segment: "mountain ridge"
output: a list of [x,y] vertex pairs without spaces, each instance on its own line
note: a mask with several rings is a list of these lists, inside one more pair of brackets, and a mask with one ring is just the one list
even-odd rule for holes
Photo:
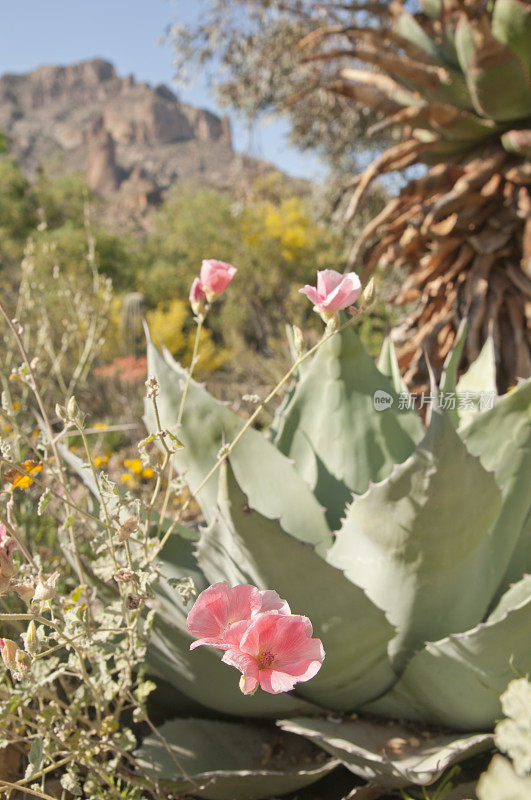
[[65,66],[45,65],[26,73],[0,75],[0,127],[11,142],[11,151],[28,177],[32,178],[44,163],[53,161],[55,173],[63,174],[74,171],[85,171],[89,189],[106,198],[126,214],[142,215],[161,200],[168,188],[178,181],[223,189],[232,187],[241,180],[272,169],[271,164],[234,153],[228,117],[220,117],[207,110],[182,103],[174,92],[164,84],[154,86],[137,80],[131,75],[120,77],[112,63],[102,58],[94,58]]

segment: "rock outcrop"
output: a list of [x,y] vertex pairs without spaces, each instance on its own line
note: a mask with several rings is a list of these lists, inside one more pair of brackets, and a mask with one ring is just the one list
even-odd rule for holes
[[232,184],[236,166],[241,163],[232,150],[229,121],[208,111],[185,104],[165,85],[153,87],[131,77],[119,77],[111,63],[98,58],[68,66],[44,66],[24,75],[6,74],[0,77],[0,126],[11,140],[13,152],[25,173],[31,177],[41,164],[53,160],[55,172],[85,171],[91,189],[107,197],[119,196],[134,208],[145,210],[176,180],[224,187]]
[[116,160],[114,139],[110,133],[105,127],[103,119],[100,115],[94,122],[91,127],[88,138],[88,149],[86,169],[87,184],[91,190],[104,196],[108,196],[117,190],[120,184],[121,175]]

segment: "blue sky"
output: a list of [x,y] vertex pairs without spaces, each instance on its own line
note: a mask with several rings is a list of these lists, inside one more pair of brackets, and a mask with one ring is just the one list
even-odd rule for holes
[[[199,3],[194,0],[79,0],[3,0],[0,18],[0,73],[29,71],[43,64],[66,64],[98,56],[113,61],[120,75],[133,74],[137,80],[154,84],[165,83],[174,88],[171,46],[159,43],[167,25],[178,20],[188,22],[196,16]],[[316,157],[293,148],[287,143],[288,125],[282,120],[256,124],[250,137],[247,123],[230,113],[235,149],[271,161],[290,174],[306,177],[320,177],[326,172]],[[216,111],[216,104],[204,77],[200,74],[195,83],[177,92],[183,100]]]

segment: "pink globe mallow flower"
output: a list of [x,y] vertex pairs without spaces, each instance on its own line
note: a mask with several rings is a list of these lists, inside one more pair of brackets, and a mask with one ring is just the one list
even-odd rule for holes
[[191,286],[189,296],[189,301],[194,314],[199,314],[203,310],[206,297],[206,295],[202,288],[200,279],[196,277]]
[[204,292],[209,303],[216,297],[223,293],[233,278],[237,271],[235,267],[228,263],[214,259],[203,259],[200,271],[200,282],[201,288]]
[[248,624],[241,638],[238,646],[227,649],[222,658],[223,662],[237,668],[242,674],[240,681],[240,689],[245,694],[253,694],[259,686],[268,693],[276,694],[292,690],[296,683],[307,681],[315,676],[321,667],[325,654],[321,641],[312,637],[313,630],[310,620],[305,616],[280,614],[273,611],[256,615]]
[[317,287],[307,285],[298,291],[304,294],[314,303],[314,310],[327,320],[335,316],[339,310],[340,311],[352,305],[357,299],[361,292],[361,281],[355,272],[344,274],[329,269],[317,272]]
[[186,619],[188,632],[199,639],[190,645],[190,650],[202,645],[208,645],[223,649],[237,646],[250,620],[258,614],[266,612],[281,614],[290,614],[289,605],[273,590],[260,591],[255,586],[243,584],[233,587],[227,582],[219,582],[209,587],[198,596]]

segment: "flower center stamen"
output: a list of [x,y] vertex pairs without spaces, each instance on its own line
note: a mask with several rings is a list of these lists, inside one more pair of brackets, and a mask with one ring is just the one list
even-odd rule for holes
[[268,651],[261,651],[258,656],[257,660],[259,669],[267,669],[273,664],[274,658],[274,654]]

